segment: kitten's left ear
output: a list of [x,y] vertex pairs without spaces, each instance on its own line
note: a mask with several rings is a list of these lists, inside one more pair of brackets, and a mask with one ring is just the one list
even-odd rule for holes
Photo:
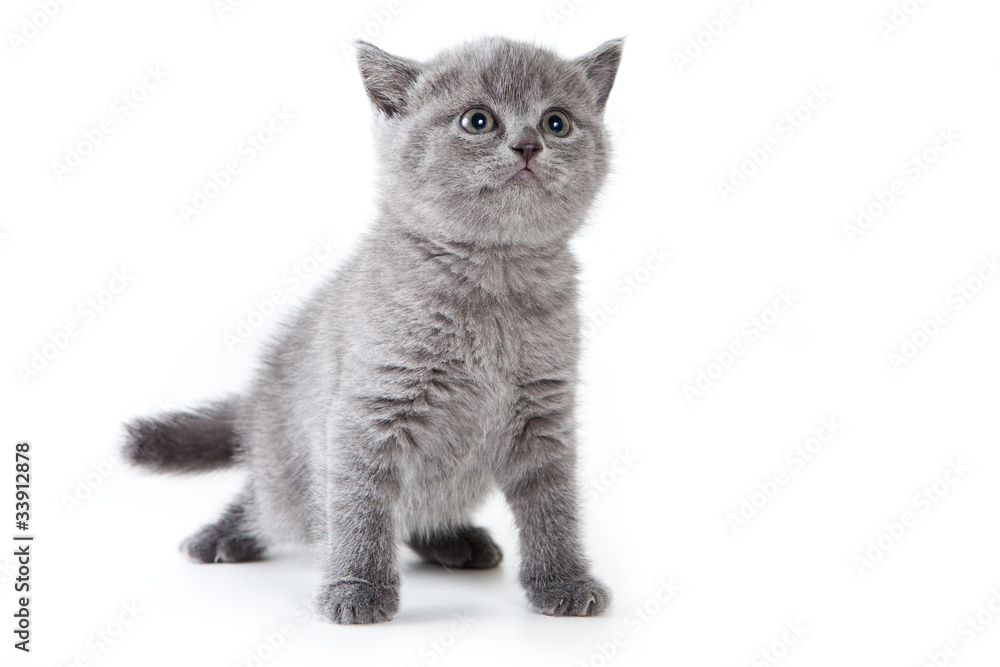
[[395,56],[367,42],[356,41],[357,60],[367,94],[374,105],[387,116],[392,117],[401,115],[407,111],[409,94],[420,73],[421,66],[415,61]]
[[582,68],[595,94],[594,104],[599,112],[603,112],[620,64],[624,42],[624,38],[617,38],[604,43],[594,50],[573,62]]

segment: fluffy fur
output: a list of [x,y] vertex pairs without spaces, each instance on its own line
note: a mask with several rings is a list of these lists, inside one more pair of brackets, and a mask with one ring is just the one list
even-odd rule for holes
[[[574,61],[530,44],[495,38],[475,41],[422,62],[395,57],[367,43],[358,43],[358,64],[373,108],[379,161],[379,213],[375,226],[348,263],[317,292],[269,349],[250,391],[199,411],[136,420],[127,427],[126,457],[134,464],[159,471],[188,472],[239,463],[249,471],[246,487],[219,520],[188,539],[181,548],[202,563],[258,559],[268,546],[287,541],[306,542],[315,548],[325,579],[316,597],[316,612],[338,624],[387,621],[398,611],[398,544],[405,541],[424,559],[453,568],[486,568],[498,565],[502,553],[484,529],[472,526],[472,513],[495,488],[503,493],[520,528],[520,580],[533,607],[549,615],[596,615],[608,606],[611,594],[591,573],[582,549],[575,475],[576,439],[573,415],[580,333],[577,305],[577,266],[567,244],[583,222],[608,173],[609,151],[602,115],[621,57],[622,40],[613,40]],[[481,135],[465,131],[458,120],[469,107],[486,107],[496,119],[496,130]],[[572,129],[564,138],[545,131],[541,118],[553,107],[568,113]]]

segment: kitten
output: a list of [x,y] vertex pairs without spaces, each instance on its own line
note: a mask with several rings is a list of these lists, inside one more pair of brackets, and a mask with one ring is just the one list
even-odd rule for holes
[[324,578],[314,606],[323,618],[340,624],[389,621],[399,609],[398,542],[405,541],[422,559],[451,568],[492,568],[501,561],[501,551],[485,530],[470,523],[473,512],[496,487],[504,494],[518,525],[521,561],[519,579],[533,608],[553,616],[587,616],[602,613],[611,601],[608,589],[592,576],[581,546],[574,418],[581,322],[577,310],[577,265],[567,244],[585,219],[607,175],[610,150],[601,117],[620,62],[623,40],[612,40],[579,59],[567,60],[542,47],[491,37],[447,51],[424,63],[393,56],[367,43],[357,43],[360,73],[374,109],[379,168],[377,223],[348,263],[313,296],[269,349],[250,391],[198,409],[128,423],[125,456],[132,464],[164,472],[194,472],[240,464],[250,472],[246,486],[218,520],[186,540],[181,549],[201,563],[259,559],[269,546],[292,540],[314,545]]

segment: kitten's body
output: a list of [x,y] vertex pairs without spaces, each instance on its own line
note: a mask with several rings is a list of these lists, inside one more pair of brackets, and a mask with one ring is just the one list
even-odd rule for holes
[[[132,423],[127,453],[132,462],[163,470],[201,470],[241,461],[250,471],[246,489],[220,520],[189,539],[184,548],[194,558],[208,562],[258,558],[269,545],[295,540],[315,545],[325,576],[316,609],[336,622],[370,622],[390,619],[398,607],[397,543],[403,539],[425,558],[452,567],[493,567],[501,554],[486,532],[471,526],[471,513],[497,487],[508,499],[521,533],[521,579],[535,608],[556,615],[591,615],[604,610],[610,595],[590,576],[578,534],[573,415],[580,328],[576,302],[576,265],[567,246],[607,174],[607,148],[600,117],[620,56],[621,42],[610,42],[581,60],[569,61],[528,45],[497,39],[478,42],[423,64],[395,58],[368,45],[360,45],[359,63],[378,116],[382,198],[377,224],[347,265],[318,291],[271,347],[251,391],[203,411]],[[458,113],[487,104],[497,123],[490,136],[455,129]],[[537,118],[553,107],[567,110],[574,127],[566,137],[546,136]]]
[[[565,249],[513,258],[466,247],[446,247],[384,226],[371,235],[336,279],[324,286],[267,354],[264,369],[246,400],[241,430],[250,467],[258,472],[251,477],[262,523],[277,540],[309,540],[316,514],[309,509],[315,482],[324,478],[331,457],[323,442],[326,429],[341,430],[347,413],[400,424],[401,447],[398,529],[401,536],[469,523],[469,515],[495,486],[487,462],[499,462],[520,430],[526,390],[534,396],[557,393],[557,383],[567,391],[565,409],[571,410],[569,390],[574,383],[578,330],[573,259]],[[338,399],[359,404],[330,406],[328,394],[315,392],[317,387],[328,388]],[[532,378],[549,381],[532,389]],[[352,444],[332,437],[338,447]]]

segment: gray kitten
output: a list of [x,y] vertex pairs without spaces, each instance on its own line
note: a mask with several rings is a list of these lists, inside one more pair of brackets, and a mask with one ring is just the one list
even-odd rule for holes
[[527,43],[492,37],[470,43],[421,62],[395,57],[367,43],[358,43],[358,64],[374,109],[379,166],[379,211],[376,225],[347,264],[318,291],[270,347],[250,392],[197,410],[135,420],[127,426],[126,458],[133,464],[165,472],[191,472],[240,465],[250,471],[246,487],[217,522],[202,529],[181,546],[191,558],[207,563],[247,561],[261,557],[268,546],[292,540],[314,545],[325,577],[314,604],[319,615],[338,624],[389,621],[399,609],[398,542],[403,541],[428,561],[452,568],[494,568],[502,552],[484,529],[471,525],[472,513],[496,487],[505,495],[520,531],[520,580],[533,607],[550,616],[590,616],[606,610],[610,591],[592,576],[581,546],[574,415],[581,324],[577,309],[577,267],[568,243],[584,221],[608,171],[609,147],[601,117],[621,59],[622,40],[612,40],[575,61]]

